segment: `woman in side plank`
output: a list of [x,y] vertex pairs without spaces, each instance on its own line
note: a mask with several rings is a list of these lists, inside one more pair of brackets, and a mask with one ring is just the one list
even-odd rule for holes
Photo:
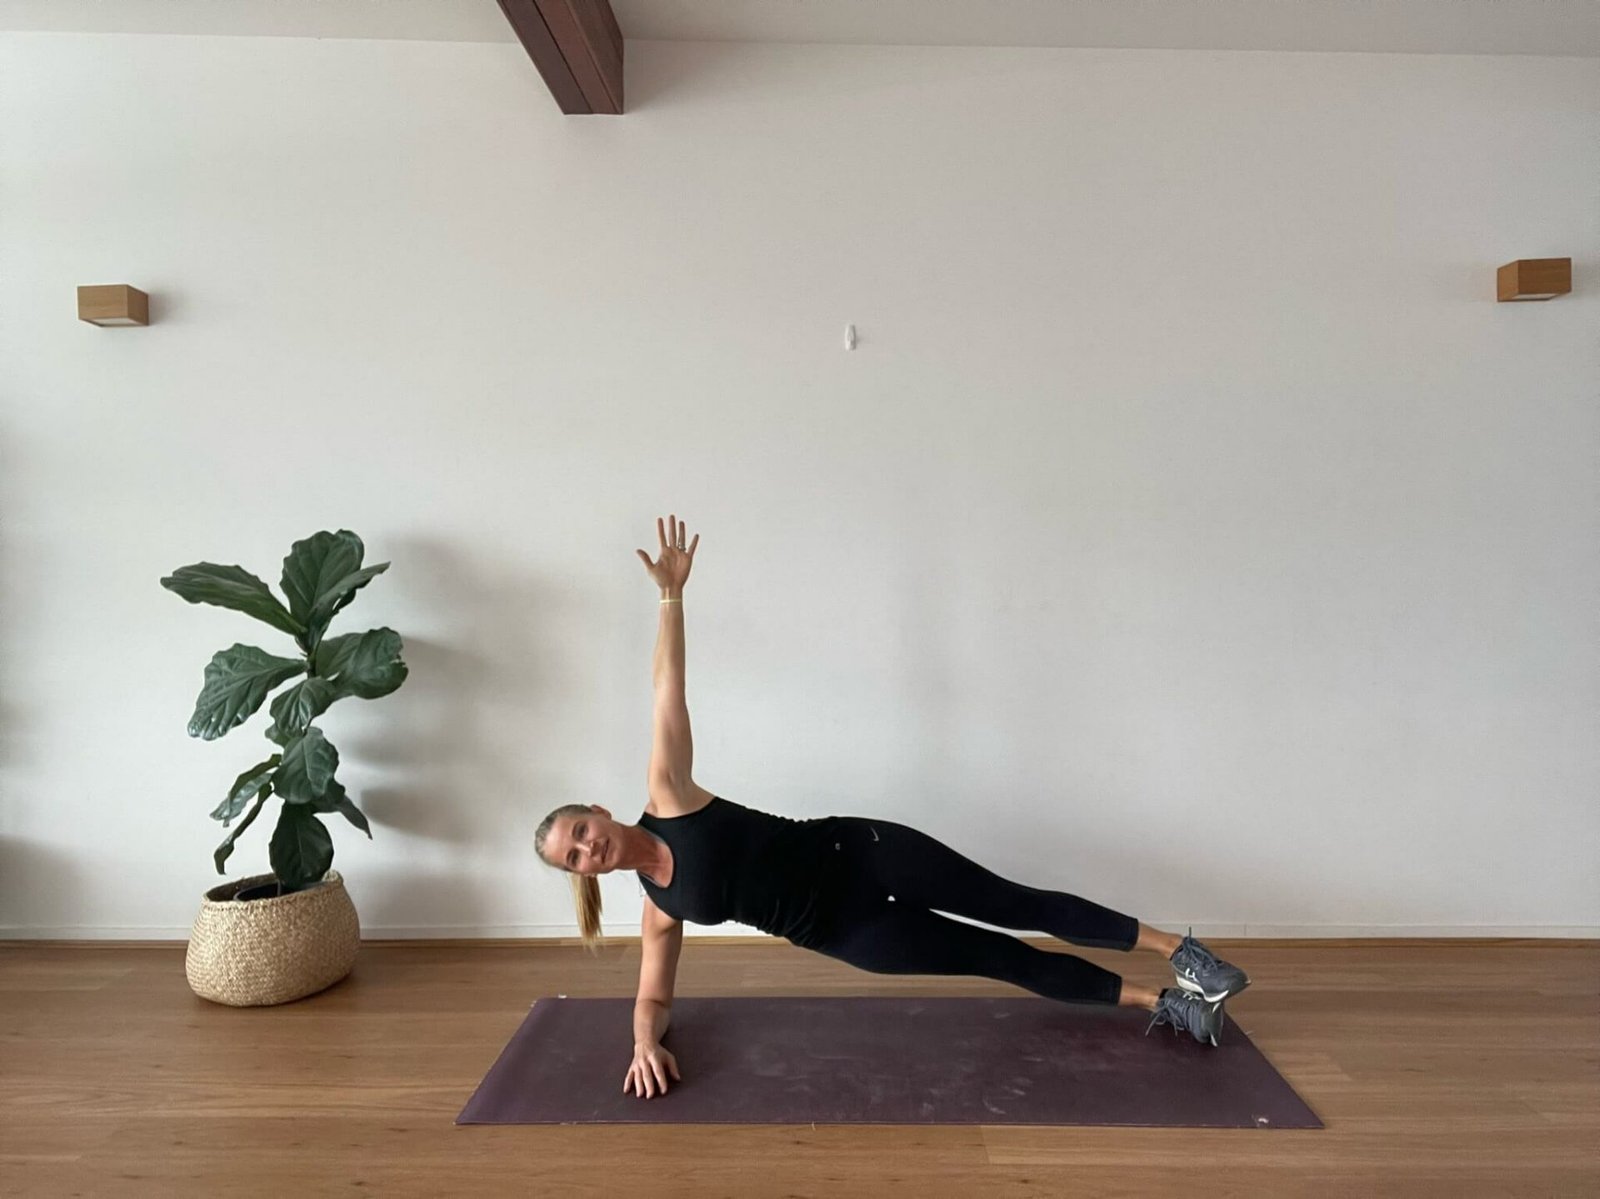
[[[794,944],[876,973],[974,975],[999,979],[1066,1003],[1138,1006],[1154,1013],[1146,1031],[1163,1022],[1215,1047],[1224,1022],[1224,1002],[1250,984],[1243,970],[1219,959],[1191,935],[1180,938],[1076,895],[1023,885],[1000,877],[925,833],[892,821],[850,815],[798,820],[763,812],[715,795],[692,781],[692,742],[684,688],[683,594],[700,538],[690,542],[674,514],[658,525],[659,559],[637,551],[660,593],[660,632],[655,654],[654,736],[646,805],[636,824],[619,823],[602,805],[565,805],[549,813],[535,833],[535,849],[545,862],[571,874],[583,938],[593,943],[601,932],[598,876],[617,870],[636,871],[645,892],[641,975],[634,1021],[635,1048],[623,1087],[645,1098],[666,1091],[669,1078],[680,1078],[675,1057],[660,1044],[667,1026],[684,921],[714,926],[730,919],[787,939]],[[1159,990],[1128,984],[1118,975],[1075,955],[1045,952],[1006,934],[948,918],[945,912],[1012,929],[1037,929],[1074,945],[1157,952],[1172,963],[1176,985]]]

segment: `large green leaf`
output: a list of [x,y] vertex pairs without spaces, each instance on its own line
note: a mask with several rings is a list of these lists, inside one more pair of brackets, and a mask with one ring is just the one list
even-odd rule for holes
[[353,600],[356,593],[375,577],[388,569],[391,563],[385,562],[350,573],[334,583],[318,600],[307,623],[312,627],[325,630],[334,615]]
[[351,602],[357,592],[375,577],[388,569],[389,563],[363,568],[364,546],[359,536],[347,529],[336,534],[324,531],[294,544],[284,563],[282,585],[290,601],[290,611],[307,628],[300,645],[309,653],[316,649],[334,615]]
[[273,595],[262,580],[238,565],[226,566],[203,562],[180,568],[160,581],[162,585],[190,603],[205,603],[243,612],[297,637],[306,632],[304,619],[298,619]]
[[236,644],[228,649],[217,653],[205,670],[205,681],[188,726],[188,734],[207,740],[219,738],[244,721],[258,709],[269,692],[280,683],[305,671],[304,660],[276,657],[256,647]]
[[296,619],[309,626],[311,615],[318,602],[340,581],[360,570],[364,553],[364,546],[359,536],[347,529],[336,533],[321,531],[304,540],[293,543],[290,554],[284,559],[281,586],[289,601],[289,610]]
[[251,799],[259,796],[269,785],[271,774],[281,759],[280,755],[274,754],[270,758],[242,773],[236,780],[225,799],[211,814],[212,818],[222,821],[225,827],[240,813]]
[[257,818],[265,801],[270,793],[269,789],[262,789],[258,795],[254,805],[240,823],[227,837],[214,853],[214,860],[218,874],[225,873],[224,864],[232,851],[236,840]]
[[329,639],[318,646],[313,658],[316,676],[329,680],[336,689],[336,698],[351,695],[366,699],[378,698],[394,691],[404,682],[409,670],[400,657],[403,647],[401,637],[391,628],[379,628],[359,634],[348,634]]
[[371,829],[366,817],[349,798],[342,784],[334,780],[323,795],[309,804],[314,811],[327,813],[336,812],[343,814],[354,825],[371,837]]
[[326,710],[338,695],[333,683],[321,678],[306,678],[273,700],[270,710],[275,722],[265,733],[269,739],[284,746],[305,732],[315,718]]
[[287,892],[301,890],[318,881],[326,874],[333,861],[333,846],[328,830],[309,807],[303,804],[286,803],[282,807],[278,824],[270,842],[269,851],[272,869]]
[[282,752],[282,760],[273,778],[273,789],[290,804],[307,804],[319,798],[326,792],[338,765],[338,752],[318,728],[311,727],[302,735],[287,744]]

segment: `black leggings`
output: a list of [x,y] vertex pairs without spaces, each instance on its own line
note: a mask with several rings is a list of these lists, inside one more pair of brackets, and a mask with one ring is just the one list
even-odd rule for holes
[[808,948],[874,973],[974,975],[1006,981],[1046,997],[1072,1003],[1115,1004],[1120,1000],[1121,977],[1077,956],[1037,949],[1012,936],[938,915],[947,912],[1007,928],[1037,930],[1076,944],[1129,951],[1138,939],[1139,921],[1074,895],[1034,888],[1003,879],[921,831],[889,821],[841,816],[834,851],[844,855],[842,893],[832,930]]

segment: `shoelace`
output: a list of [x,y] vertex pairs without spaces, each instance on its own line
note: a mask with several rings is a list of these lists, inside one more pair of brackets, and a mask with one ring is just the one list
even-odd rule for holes
[[1175,1036],[1179,1034],[1179,1020],[1175,1008],[1175,1004],[1169,1003],[1164,994],[1159,1000],[1157,1007],[1145,1031],[1146,1036],[1159,1023],[1171,1023]]
[[1192,933],[1184,939],[1174,957],[1183,956],[1182,965],[1197,968],[1217,968],[1221,963],[1214,954],[1199,943],[1193,940]]

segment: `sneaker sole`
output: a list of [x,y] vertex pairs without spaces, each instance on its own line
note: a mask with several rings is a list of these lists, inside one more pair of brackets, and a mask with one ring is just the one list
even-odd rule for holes
[[1199,984],[1180,975],[1175,975],[1176,985],[1185,990],[1200,996],[1209,1002],[1219,1002],[1238,994],[1249,987],[1251,981],[1247,978],[1236,990],[1225,990],[1213,993],[1204,991]]
[[1219,1039],[1226,1022],[1226,1012],[1220,999],[1214,1005],[1213,1010],[1217,1012],[1218,1022],[1216,1030],[1209,1038],[1209,1043],[1214,1047],[1219,1047],[1220,1043]]

